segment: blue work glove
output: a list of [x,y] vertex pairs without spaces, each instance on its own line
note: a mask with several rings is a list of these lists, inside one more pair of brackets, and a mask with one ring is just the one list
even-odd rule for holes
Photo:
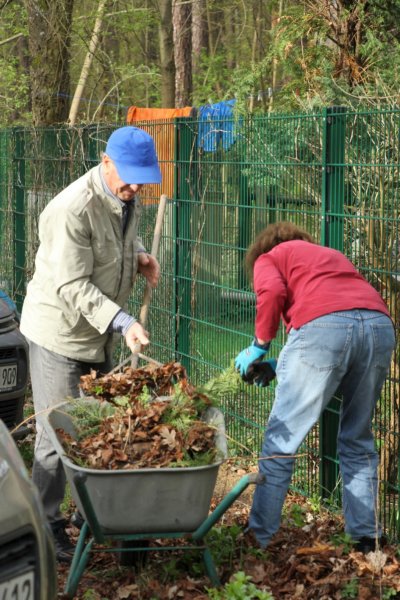
[[236,356],[234,364],[235,367],[239,372],[242,377],[246,375],[248,369],[251,364],[265,355],[269,348],[270,344],[268,343],[261,345],[254,339],[251,345],[243,350]]

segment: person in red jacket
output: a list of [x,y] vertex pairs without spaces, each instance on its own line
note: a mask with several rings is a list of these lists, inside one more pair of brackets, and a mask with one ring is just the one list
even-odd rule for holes
[[276,364],[277,383],[274,402],[267,425],[261,456],[259,471],[265,475],[265,482],[256,487],[249,519],[249,528],[263,549],[267,546],[273,534],[279,529],[282,509],[291,479],[294,462],[293,456],[336,392],[343,394],[337,447],[343,484],[343,508],[346,532],[351,536],[359,550],[366,552],[375,549],[375,541],[381,537],[381,528],[377,520],[377,475],[378,459],[372,431],[373,413],[388,372],[395,343],[394,327],[384,300],[340,251],[317,245],[309,234],[292,223],[281,222],[270,225],[260,233],[247,251],[246,262],[253,281],[256,298],[255,336],[251,345],[240,352],[234,362],[245,382],[251,380],[251,370],[262,360],[277,332],[281,318],[289,335]]

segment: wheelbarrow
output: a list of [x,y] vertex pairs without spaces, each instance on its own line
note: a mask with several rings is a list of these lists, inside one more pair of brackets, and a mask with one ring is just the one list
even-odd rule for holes
[[[63,465],[73,498],[84,520],[75,550],[64,592],[69,598],[74,596],[92,552],[122,552],[138,553],[167,550],[196,550],[201,552],[206,573],[214,586],[220,585],[218,574],[210,551],[205,540],[205,536],[233,503],[250,484],[260,483],[259,474],[244,475],[209,515],[210,506],[219,468],[227,456],[227,448],[224,421],[221,411],[212,407],[208,408],[203,416],[205,421],[216,428],[216,443],[218,458],[213,464],[196,467],[168,468],[145,468],[134,470],[101,470],[82,467],[73,463],[66,454],[57,434],[57,429],[62,429],[73,437],[77,437],[70,413],[75,401],[67,401],[44,416],[44,426]],[[143,542],[163,538],[174,540],[184,538],[189,545],[179,546],[144,547]]]

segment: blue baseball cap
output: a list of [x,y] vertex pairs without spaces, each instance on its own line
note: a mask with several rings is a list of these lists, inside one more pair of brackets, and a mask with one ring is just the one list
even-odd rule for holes
[[114,163],[120,178],[127,184],[156,184],[160,183],[162,178],[159,166],[153,138],[146,132],[139,128],[131,126],[127,126],[118,129],[113,132],[109,138],[106,146],[105,153],[111,158]]

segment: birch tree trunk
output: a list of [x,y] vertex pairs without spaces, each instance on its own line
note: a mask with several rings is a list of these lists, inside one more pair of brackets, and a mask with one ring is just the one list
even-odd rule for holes
[[88,51],[86,55],[79,80],[71,105],[68,121],[71,127],[75,124],[81,98],[89,73],[90,69],[99,40],[99,34],[101,29],[103,16],[107,1],[108,0],[99,0],[99,2],[96,19]]

